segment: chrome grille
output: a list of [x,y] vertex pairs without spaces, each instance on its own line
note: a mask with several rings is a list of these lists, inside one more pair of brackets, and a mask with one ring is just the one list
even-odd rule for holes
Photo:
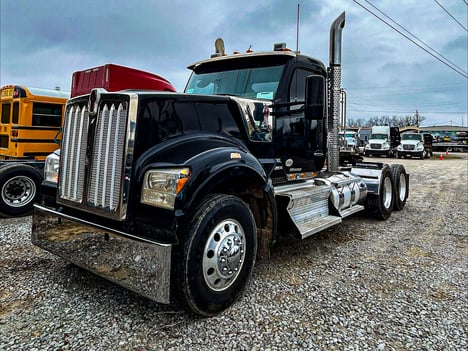
[[381,144],[376,144],[372,143],[371,145],[370,143],[370,148],[373,149],[381,149],[382,144],[381,146]]
[[415,145],[407,144],[403,144],[403,149],[406,150],[413,150],[415,149]]
[[60,198],[77,203],[81,203],[83,199],[86,150],[88,133],[89,112],[86,105],[73,105],[67,112],[67,117],[65,121],[63,135],[63,141],[61,146],[59,192]]
[[118,99],[101,99],[96,116],[90,116],[87,99],[78,98],[70,101],[67,106],[66,119],[64,124],[61,150],[58,198],[58,203],[76,207],[88,212],[120,220],[124,218],[126,209],[126,196],[123,191],[129,186],[123,183],[128,182],[133,153],[132,149],[135,125],[134,117],[129,117],[130,106],[136,110],[136,96],[131,96],[129,101],[119,94]]
[[125,144],[126,122],[127,111],[122,103],[117,104],[105,105],[100,110],[98,115],[95,136],[95,140],[90,167],[90,179],[87,197],[90,205],[106,209],[113,212],[117,209],[120,199],[120,192],[122,181],[122,168]]

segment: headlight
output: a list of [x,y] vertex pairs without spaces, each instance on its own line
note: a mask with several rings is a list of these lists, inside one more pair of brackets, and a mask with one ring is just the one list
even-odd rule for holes
[[403,149],[402,145],[401,144],[397,146],[397,150],[400,151]]
[[419,144],[416,146],[416,150],[421,151],[424,149],[423,145]]
[[386,150],[390,148],[390,145],[387,143],[383,143],[382,147],[385,151]]
[[144,176],[141,198],[141,202],[152,206],[170,209],[174,209],[175,199],[178,193],[180,193],[190,178],[191,173],[189,168],[172,168],[170,169],[158,169],[147,171]]
[[370,147],[369,143],[368,145],[367,143],[364,148],[366,150],[368,150]]
[[59,162],[60,158],[59,157],[56,153],[52,153],[47,156],[45,161],[44,170],[44,175],[45,181],[46,181],[57,184],[58,182]]

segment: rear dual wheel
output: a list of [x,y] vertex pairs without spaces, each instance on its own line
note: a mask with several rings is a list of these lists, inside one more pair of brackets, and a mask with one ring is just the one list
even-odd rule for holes
[[390,170],[391,168],[392,179],[394,191],[394,196],[395,196],[393,209],[398,211],[403,209],[406,203],[406,201],[409,195],[409,183],[406,171],[403,165],[399,164],[392,164]]
[[409,195],[409,183],[406,171],[403,165],[399,164],[394,164],[389,167],[388,165],[384,165],[381,175],[379,187],[379,194],[369,194],[367,201],[367,209],[375,218],[384,220],[389,218],[393,210],[398,211],[402,210],[405,207],[407,199]]
[[394,204],[394,195],[392,175],[389,165],[385,165],[382,170],[379,187],[379,194],[369,194],[367,200],[367,209],[373,217],[382,220],[388,219],[392,212]]

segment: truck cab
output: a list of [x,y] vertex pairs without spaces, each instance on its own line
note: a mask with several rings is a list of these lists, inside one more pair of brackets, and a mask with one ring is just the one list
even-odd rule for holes
[[[314,58],[298,54],[286,49],[285,44],[276,44],[272,52],[226,55],[222,52],[217,56],[193,64],[188,67],[192,72],[184,91],[188,94],[207,94],[233,96],[241,98],[244,111],[249,118],[249,148],[262,159],[269,163],[266,168],[279,167],[284,169],[283,177],[290,173],[315,172],[320,171],[324,165],[326,149],[324,141],[324,134],[326,110],[324,105],[325,97],[325,80],[327,75],[325,65]],[[304,118],[306,91],[313,100],[309,105],[314,109],[311,118]]]
[[432,138],[429,134],[417,133],[403,133],[401,136],[401,142],[397,149],[397,158],[402,158],[406,157],[410,158],[415,157],[422,159],[426,158],[431,156],[432,150]]
[[396,149],[400,142],[399,131],[398,127],[382,126],[373,126],[371,129],[371,133],[369,137],[369,141],[364,150],[366,156],[381,156],[392,157],[395,155]]

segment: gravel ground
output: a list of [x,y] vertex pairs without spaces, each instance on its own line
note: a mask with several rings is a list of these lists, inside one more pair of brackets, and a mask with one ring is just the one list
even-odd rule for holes
[[468,350],[467,332],[468,320],[467,295],[468,163],[466,154],[457,154],[463,158],[447,157],[442,160],[400,160],[411,174],[410,197],[404,210],[393,214],[387,221],[371,220],[359,215],[303,241],[284,237],[273,250],[271,259],[257,261],[252,279],[240,301],[219,316],[204,319],[187,314],[178,307],[157,304],[81,269],[31,244],[29,235],[32,218],[0,219],[0,350],[324,350]]

